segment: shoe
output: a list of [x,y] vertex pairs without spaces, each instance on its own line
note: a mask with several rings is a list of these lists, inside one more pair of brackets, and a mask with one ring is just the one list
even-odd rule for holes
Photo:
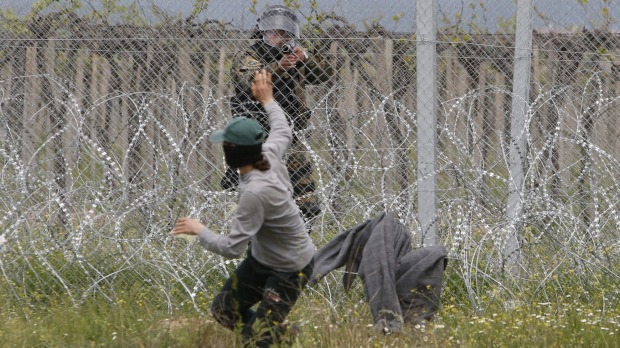
[[281,347],[289,347],[293,345],[301,332],[300,328],[297,324],[293,323],[286,323],[282,325],[283,334],[279,343]]

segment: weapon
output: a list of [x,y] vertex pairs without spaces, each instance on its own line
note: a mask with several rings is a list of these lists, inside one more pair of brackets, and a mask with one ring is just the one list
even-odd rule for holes
[[296,44],[294,40],[291,40],[285,44],[281,47],[281,52],[285,55],[293,54],[294,50],[294,49],[296,46]]

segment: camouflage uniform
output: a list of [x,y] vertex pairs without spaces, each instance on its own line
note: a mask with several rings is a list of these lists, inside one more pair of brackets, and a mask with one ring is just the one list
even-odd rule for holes
[[[248,49],[237,53],[232,63],[232,73],[234,84],[235,94],[231,99],[231,110],[233,116],[244,116],[256,119],[268,133],[269,123],[265,112],[260,104],[253,98],[250,87],[255,71],[263,68],[273,73],[274,98],[284,110],[293,129],[293,141],[288,155],[287,166],[294,189],[294,197],[306,219],[310,219],[318,214],[320,210],[317,197],[314,193],[316,187],[312,175],[312,165],[306,156],[303,147],[297,138],[296,133],[306,128],[311,114],[306,105],[304,91],[305,84],[316,84],[324,82],[330,78],[333,70],[320,59],[309,57],[295,67],[284,72],[278,72],[278,62],[282,56],[280,48],[269,46],[260,39]],[[238,182],[238,171],[228,168],[225,176],[222,180],[222,187],[226,189],[234,188]]]

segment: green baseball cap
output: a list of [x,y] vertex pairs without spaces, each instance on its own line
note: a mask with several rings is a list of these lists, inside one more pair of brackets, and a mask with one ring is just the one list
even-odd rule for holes
[[233,144],[246,146],[249,145],[255,145],[263,142],[265,138],[265,135],[263,130],[259,123],[255,120],[241,116],[239,117],[235,117],[231,119],[223,130],[216,131],[211,134],[210,139],[213,142],[221,142],[226,141]]

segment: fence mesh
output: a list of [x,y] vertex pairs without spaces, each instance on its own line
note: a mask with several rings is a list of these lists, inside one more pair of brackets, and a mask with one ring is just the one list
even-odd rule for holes
[[[136,286],[154,299],[163,299],[169,309],[196,304],[196,293],[213,291],[211,285],[235,263],[167,235],[178,216],[193,216],[226,234],[237,193],[219,186],[226,171],[220,146],[209,143],[208,134],[224,126],[232,114],[233,77],[231,70],[235,54],[254,43],[255,20],[268,3],[197,1],[187,8],[158,1],[107,2],[43,1],[6,6],[0,12],[0,267],[10,302],[23,303],[65,292],[77,303],[93,295],[113,300],[120,289]],[[617,278],[610,268],[620,254],[620,119],[617,109],[620,67],[617,25],[620,7],[609,1],[535,1],[530,94],[523,133],[526,140],[524,186],[521,194],[523,213],[515,219],[506,215],[510,179],[509,157],[516,7],[513,1],[478,2],[438,1],[437,64],[437,217],[438,243],[448,246],[452,266],[475,306],[483,306],[478,296],[491,282],[511,291],[514,279],[504,277],[504,249],[510,226],[517,226],[523,279],[543,284],[567,266],[586,277],[594,269]],[[288,156],[303,156],[311,165],[315,190],[302,193],[315,198],[321,210],[311,223],[314,242],[319,247],[336,234],[388,209],[418,238],[416,167],[416,73],[416,65],[415,2],[395,0],[387,2],[285,2],[302,16],[302,46],[335,71],[327,81],[306,87],[304,92],[311,117],[306,127],[294,130],[298,142]]]

